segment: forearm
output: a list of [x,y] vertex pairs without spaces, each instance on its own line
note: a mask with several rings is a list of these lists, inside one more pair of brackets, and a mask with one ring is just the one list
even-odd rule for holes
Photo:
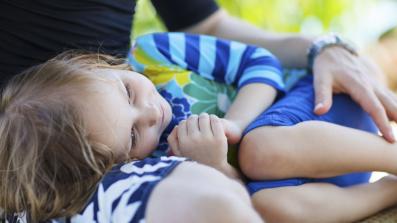
[[240,19],[235,18],[229,15],[224,10],[220,10],[215,13],[208,19],[183,31],[198,33],[203,33],[229,39],[260,46],[266,48],[278,57],[284,67],[303,68],[307,66],[307,60],[306,53],[314,37],[306,37],[302,35],[290,34],[279,34],[268,32]]
[[227,112],[224,118],[231,121],[235,123],[243,130],[262,112],[272,104],[276,96],[276,90],[272,87],[268,85],[257,83],[259,84],[249,84],[241,88],[238,93],[234,101]]

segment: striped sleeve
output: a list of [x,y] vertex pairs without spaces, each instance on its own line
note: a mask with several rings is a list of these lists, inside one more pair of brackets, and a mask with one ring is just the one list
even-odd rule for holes
[[284,91],[283,74],[280,63],[277,58],[265,49],[233,41],[226,40],[204,35],[197,35],[181,33],[158,33],[142,36],[137,38],[130,56],[129,61],[138,72],[145,72],[145,67],[154,66],[174,67],[174,69],[183,69],[191,71],[205,78],[230,85],[234,85],[240,88],[248,84],[255,83],[261,83],[269,85],[280,91]]

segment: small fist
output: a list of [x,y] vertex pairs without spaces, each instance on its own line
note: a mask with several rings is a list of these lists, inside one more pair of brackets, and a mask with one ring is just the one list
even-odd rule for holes
[[206,113],[198,115],[191,115],[188,119],[181,122],[173,130],[167,139],[173,154],[190,158],[191,159],[210,166],[215,167],[222,165],[227,161],[227,140],[221,119],[214,115],[209,115]]

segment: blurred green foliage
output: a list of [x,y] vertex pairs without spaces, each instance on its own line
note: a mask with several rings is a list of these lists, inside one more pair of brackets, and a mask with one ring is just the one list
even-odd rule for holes
[[234,15],[261,27],[271,30],[289,32],[299,32],[303,24],[308,21],[312,21],[313,25],[318,24],[327,29],[334,20],[334,18],[342,15],[343,13],[354,5],[354,1],[350,0],[293,0],[295,1],[287,0],[218,0],[219,4],[223,6],[230,14]]
[[[379,0],[216,0],[220,5],[232,15],[239,17],[249,22],[265,29],[281,32],[298,32],[310,34],[319,34],[330,30],[340,32],[349,28],[347,23],[354,24],[354,20],[359,20],[365,10],[375,5]],[[157,16],[149,0],[138,0],[137,13],[135,18],[133,36],[139,35],[156,31],[165,31],[166,29]]]
[[161,21],[157,15],[154,8],[149,0],[137,0],[136,12],[134,16],[133,25],[132,37],[135,37],[139,35],[155,32],[162,31],[166,31],[166,29]]

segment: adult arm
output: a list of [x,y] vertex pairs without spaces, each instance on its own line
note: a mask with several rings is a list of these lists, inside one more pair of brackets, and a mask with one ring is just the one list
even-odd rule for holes
[[[376,123],[384,137],[390,142],[394,142],[394,137],[388,119],[397,121],[397,97],[385,86],[379,83],[374,74],[381,72],[376,66],[366,59],[360,56],[353,55],[343,48],[338,46],[325,48],[315,59],[313,69],[316,106],[315,105],[314,112],[320,115],[328,112],[332,104],[332,93],[345,93],[351,96],[363,109],[369,113]],[[288,67],[302,68],[307,66],[307,61],[306,52],[314,38],[301,35],[279,34],[270,33],[232,16],[228,15],[224,10],[219,9],[207,18],[196,24],[187,28],[182,31],[197,33],[204,33],[221,37],[240,41],[265,47],[279,58],[283,66]]]

